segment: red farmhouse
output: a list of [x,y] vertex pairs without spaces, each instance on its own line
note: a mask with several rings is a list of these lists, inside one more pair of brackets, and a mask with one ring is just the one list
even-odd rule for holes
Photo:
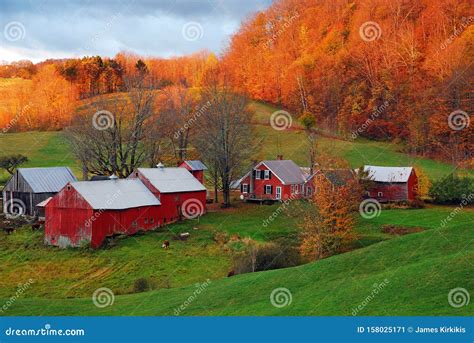
[[84,244],[89,244],[94,248],[100,247],[106,237],[120,233],[133,234],[141,230],[150,230],[160,225],[161,211],[160,201],[149,191],[143,183],[138,180],[115,180],[89,182],[89,181],[69,183],[45,205],[46,220],[45,229],[45,243],[61,247],[76,247]]
[[289,199],[300,199],[309,196],[313,193],[313,185],[309,181],[311,176],[291,160],[266,160],[259,163],[239,181],[241,198],[250,201],[257,201],[272,200],[277,201]]
[[418,180],[414,168],[410,167],[391,167],[369,166],[364,166],[364,171],[368,173],[368,178],[371,182],[367,194],[368,197],[373,198],[381,202],[415,200],[417,196]]
[[203,184],[204,184],[204,170],[207,170],[207,168],[201,161],[197,160],[192,160],[188,161],[185,161],[180,164],[179,167],[184,168],[185,168],[191,172],[193,176],[197,179]]
[[140,179],[153,194],[160,200],[162,209],[163,223],[165,224],[179,220],[184,217],[190,219],[201,215],[205,213],[206,199],[206,189],[186,168],[165,168],[159,164],[159,168],[139,168],[128,177]]

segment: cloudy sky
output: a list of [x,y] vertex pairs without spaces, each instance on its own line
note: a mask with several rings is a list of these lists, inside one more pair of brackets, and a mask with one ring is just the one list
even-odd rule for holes
[[166,57],[187,54],[205,49],[219,53],[225,46],[231,34],[237,30],[242,19],[251,13],[264,9],[270,5],[271,0],[0,0],[0,27],[2,31],[0,38],[0,61],[12,61],[22,59],[29,59],[36,62],[49,58],[75,57],[89,55],[113,56],[120,51],[130,51],[141,55]]

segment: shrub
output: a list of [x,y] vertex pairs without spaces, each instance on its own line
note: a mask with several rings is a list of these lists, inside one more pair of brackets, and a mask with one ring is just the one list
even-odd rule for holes
[[462,201],[467,201],[467,203],[474,203],[474,184],[473,179],[467,177],[461,178],[452,174],[442,179],[434,182],[433,183],[429,192],[430,197],[433,199],[433,202],[443,204],[450,204],[459,203]]
[[300,259],[298,251],[295,247],[285,246],[279,245],[274,243],[265,245],[259,245],[253,241],[245,245],[247,246],[240,252],[234,253],[232,271],[236,274],[240,274],[252,272],[284,268],[295,266],[300,264]]
[[137,293],[146,291],[150,289],[150,283],[148,279],[146,278],[138,278],[134,283],[134,288],[133,286],[134,293]]
[[214,237],[214,241],[219,244],[223,245],[227,243],[229,240],[229,236],[227,232],[224,232],[220,231],[216,233],[215,233]]

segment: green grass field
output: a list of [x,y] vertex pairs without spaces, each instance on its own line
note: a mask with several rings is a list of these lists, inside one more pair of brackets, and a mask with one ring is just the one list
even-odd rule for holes
[[[162,239],[170,238],[171,233],[165,230],[122,240],[113,248],[94,251],[86,250],[59,250],[42,246],[40,235],[25,231],[1,237],[2,253],[0,257],[2,272],[0,300],[6,302],[9,294],[14,294],[17,284],[32,278],[33,284],[5,311],[6,315],[170,315],[194,293],[198,284],[210,279],[209,284],[180,314],[187,315],[348,315],[372,293],[374,284],[385,284],[384,288],[357,314],[362,315],[473,315],[472,307],[452,308],[446,298],[451,289],[461,287],[470,290],[474,289],[473,266],[472,224],[474,220],[474,211],[466,209],[457,214],[447,227],[440,228],[440,222],[451,213],[452,209],[439,207],[416,210],[383,210],[380,216],[371,220],[359,218],[358,230],[362,240],[368,237],[376,238],[379,242],[363,248],[298,267],[240,275],[224,279],[229,263],[225,247],[214,242],[212,238],[216,231],[224,231],[263,240],[273,240],[280,236],[292,238],[292,219],[282,214],[265,229],[261,222],[279,206],[255,206],[243,205],[235,210],[207,214],[199,224],[189,222],[172,226],[174,232],[191,231],[191,239],[185,242],[172,241],[169,251],[159,248]],[[109,287],[115,294],[114,305],[101,309],[95,306],[90,298],[97,287]],[[382,224],[423,227],[424,231],[403,236],[392,236],[379,232]],[[292,304],[278,309],[270,304],[270,293],[280,286],[291,291]],[[157,288],[149,292],[130,294],[133,281],[140,277],[152,278]],[[191,230],[195,225],[201,230]]]

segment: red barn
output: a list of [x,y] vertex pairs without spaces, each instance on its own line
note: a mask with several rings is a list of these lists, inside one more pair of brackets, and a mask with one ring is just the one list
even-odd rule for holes
[[188,219],[195,218],[205,213],[206,207],[206,188],[185,168],[166,168],[160,165],[156,168],[139,168],[128,177],[140,179],[151,192],[160,200],[162,209],[163,223],[168,223],[180,220],[184,217]]
[[368,175],[367,179],[370,180],[369,189],[367,192],[367,197],[375,199],[381,202],[400,201],[407,201],[415,200],[417,196],[418,180],[414,168],[410,167],[392,167],[370,166],[364,166],[364,170]]
[[180,164],[179,167],[184,168],[191,172],[193,176],[199,180],[203,185],[204,183],[204,170],[207,170],[207,168],[201,161],[197,160],[191,160],[189,161],[185,161]]
[[75,247],[85,244],[90,244],[93,248],[97,248],[104,242],[105,238],[119,233],[128,234],[133,234],[139,231],[151,230],[161,225],[162,212],[160,202],[140,180],[114,180],[104,181],[89,181],[69,183],[45,205],[46,220],[45,225],[45,243],[61,247]]
[[241,198],[250,201],[260,201],[268,200],[277,201],[289,199],[300,199],[311,195],[313,191],[313,185],[307,181],[311,178],[306,172],[291,160],[266,160],[259,163],[249,172],[245,176],[239,180]]

